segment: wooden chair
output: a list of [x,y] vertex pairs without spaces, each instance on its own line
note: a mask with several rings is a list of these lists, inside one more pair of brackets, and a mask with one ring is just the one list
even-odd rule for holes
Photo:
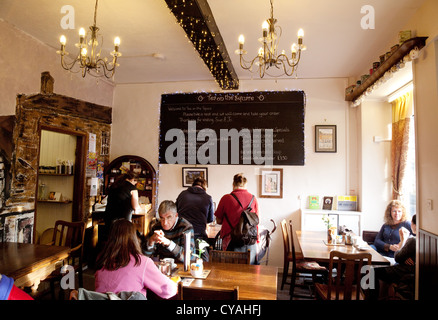
[[[85,232],[85,224],[83,221],[77,222],[70,222],[59,220],[55,222],[55,226],[52,241],[49,245],[66,246],[71,248],[69,256],[64,262],[64,265],[71,265],[78,273],[78,277],[79,287],[83,287],[83,274],[82,269],[83,247]],[[53,299],[55,295],[55,282],[59,282],[64,275],[59,268],[50,274],[45,280],[50,282],[50,286],[52,297]],[[63,290],[60,290],[60,295],[62,294]]]
[[[362,277],[361,270],[364,265],[365,260],[367,260],[366,264],[370,266],[372,254],[368,252],[348,254],[334,250],[330,252],[329,273],[329,277],[328,284],[315,283],[317,295],[324,300],[364,300],[365,296],[361,288],[361,279]],[[334,276],[334,269],[336,269],[336,276]]]
[[363,241],[367,242],[369,244],[374,244],[375,239],[378,233],[378,231],[374,231],[364,230],[362,233],[362,237]]
[[178,283],[178,300],[239,300],[239,288],[240,287],[236,286],[232,289],[223,289],[215,288],[217,289],[207,288],[191,287],[183,286],[182,281]]
[[[284,259],[283,274],[281,288],[283,290],[284,284],[290,284],[290,298],[291,300],[294,296],[298,297],[299,295],[294,294],[296,283],[297,277],[301,277],[305,274],[311,274],[314,283],[316,279],[316,275],[322,275],[325,279],[328,273],[326,268],[313,261],[308,261],[304,260],[302,254],[297,254],[295,249],[295,245],[293,235],[294,234],[292,221],[289,221],[289,229],[287,225],[288,223],[285,219],[281,221],[281,226],[283,238],[284,250]],[[290,263],[292,263],[292,267],[291,282],[289,283],[287,281]],[[310,296],[306,296],[307,298]]]
[[242,264],[250,264],[250,249],[246,252],[225,251],[219,250],[215,250],[211,249],[209,252],[209,258],[211,262],[227,263]]

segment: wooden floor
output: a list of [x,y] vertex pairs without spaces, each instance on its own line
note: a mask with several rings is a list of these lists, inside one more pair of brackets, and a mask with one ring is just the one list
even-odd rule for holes
[[[281,290],[281,285],[282,273],[278,274],[277,295],[277,300],[290,300],[290,296],[289,293],[290,286],[289,284],[285,284],[283,290]],[[295,294],[301,296],[299,297],[295,297],[291,300],[314,300],[309,294],[310,292],[308,287],[304,287],[296,286],[295,289]],[[296,284],[300,284],[298,279]],[[304,296],[309,296],[308,298],[302,297]],[[289,276],[288,281],[290,281],[290,277]]]

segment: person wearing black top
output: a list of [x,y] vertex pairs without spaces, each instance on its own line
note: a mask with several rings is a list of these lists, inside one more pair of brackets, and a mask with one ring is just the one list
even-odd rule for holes
[[131,221],[133,212],[140,210],[140,206],[138,202],[138,192],[136,186],[138,179],[138,174],[129,171],[118,178],[109,188],[107,203],[104,216],[105,228],[108,232],[113,221],[121,218]]
[[198,177],[194,181],[191,187],[188,188],[180,193],[176,200],[177,209],[179,216],[184,218],[192,224],[194,229],[194,235],[195,241],[199,238],[205,240],[209,239],[206,232],[206,225],[214,220],[214,207],[212,197],[206,193],[207,183],[205,179]]

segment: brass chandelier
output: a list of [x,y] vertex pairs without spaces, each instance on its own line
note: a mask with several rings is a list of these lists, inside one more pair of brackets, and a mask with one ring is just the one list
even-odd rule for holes
[[[96,0],[94,16],[94,25],[89,27],[91,33],[86,34],[84,27],[79,29],[79,43],[74,44],[78,49],[78,54],[74,60],[70,63],[65,61],[64,57],[69,54],[65,49],[66,43],[66,38],[63,34],[60,38],[61,50],[56,52],[61,55],[61,66],[66,70],[76,73],[81,71],[84,78],[87,73],[95,77],[100,77],[104,76],[109,79],[114,75],[116,67],[120,65],[117,63],[117,59],[122,55],[119,51],[120,42],[120,38],[116,37],[114,41],[114,50],[110,53],[113,58],[109,63],[107,58],[101,58],[101,51],[103,43],[103,37],[98,33],[99,29],[96,25],[96,19],[98,3],[98,0]],[[100,47],[99,44],[98,37],[100,37]]]
[[[249,61],[245,60],[244,56],[248,52],[242,48],[245,40],[243,35],[239,35],[239,49],[234,52],[240,56],[240,64],[242,68],[251,72],[258,72],[261,79],[266,74],[273,77],[278,77],[283,75],[292,76],[297,69],[301,56],[301,52],[307,48],[303,45],[304,30],[299,28],[298,35],[298,44],[293,43],[291,47],[291,54],[288,58],[284,50],[278,55],[278,47],[279,41],[282,31],[281,27],[275,25],[277,21],[273,16],[273,0],[270,0],[271,12],[270,18],[263,22],[262,27],[263,30],[262,37],[258,39],[262,45],[259,49],[257,56],[253,59]],[[274,70],[276,74],[270,73],[269,74],[268,69],[274,67],[278,70]],[[257,70],[252,69],[255,64],[257,66]]]

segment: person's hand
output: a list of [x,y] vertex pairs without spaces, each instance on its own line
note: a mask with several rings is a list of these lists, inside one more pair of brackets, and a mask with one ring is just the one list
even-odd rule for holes
[[399,250],[399,248],[400,248],[398,244],[391,244],[389,248],[390,250],[395,252]]
[[410,231],[404,227],[401,227],[399,230],[400,239],[403,244],[408,238],[410,234]]
[[153,236],[150,238],[155,242],[161,244],[166,247],[170,245],[170,240],[165,237],[163,230],[155,230]]

